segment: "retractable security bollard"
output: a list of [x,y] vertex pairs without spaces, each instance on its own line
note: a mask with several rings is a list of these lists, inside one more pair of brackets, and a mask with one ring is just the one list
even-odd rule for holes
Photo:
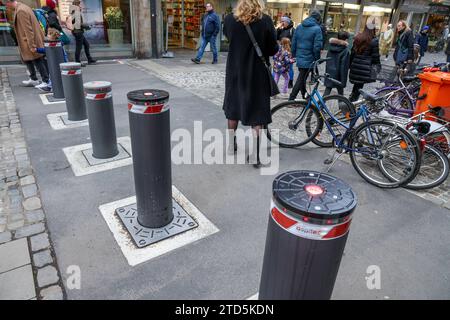
[[53,97],[56,99],[64,99],[64,93],[61,75],[60,66],[61,63],[64,63],[64,56],[63,49],[62,45],[60,41],[55,41],[45,40],[44,44],[45,48],[51,84],[52,84]]
[[339,179],[327,174],[311,171],[290,171],[280,175],[273,181],[273,196],[269,220],[259,295],[260,300],[281,300],[330,299],[331,297],[348,234],[353,212],[357,204],[356,196],[348,184]]
[[132,147],[134,175],[137,202],[138,222],[145,227],[158,228],[168,224],[173,220],[172,201],[171,158],[170,123],[170,111],[167,103],[169,99],[169,93],[165,91],[149,89],[132,91],[127,94],[128,101],[130,130]]
[[73,121],[79,121],[87,119],[86,104],[84,96],[82,75],[80,63],[69,62],[60,64],[64,93],[66,100],[66,105],[68,113],[68,120]]
[[113,105],[112,94],[112,85],[110,82],[102,81],[92,81],[84,84],[84,88],[86,101],[87,111],[89,122],[90,137],[92,144],[93,154],[91,155],[95,158],[102,159],[111,158],[115,156],[119,153],[117,143]]

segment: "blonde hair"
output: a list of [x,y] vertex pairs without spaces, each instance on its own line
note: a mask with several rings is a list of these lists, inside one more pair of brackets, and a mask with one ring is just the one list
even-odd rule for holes
[[405,20],[399,20],[398,23],[403,23],[401,24],[405,27],[405,31],[409,31],[411,30]]
[[262,18],[265,8],[264,3],[260,0],[239,0],[236,7],[234,11],[234,15],[238,21],[242,22],[244,25],[248,25],[254,21]]
[[284,38],[281,39],[281,45],[284,51],[286,51],[290,53],[291,51],[291,42],[289,38],[284,37]]

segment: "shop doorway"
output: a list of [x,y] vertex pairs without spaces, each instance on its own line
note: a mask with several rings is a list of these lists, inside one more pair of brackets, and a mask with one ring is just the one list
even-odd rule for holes
[[166,0],[162,2],[164,35],[164,43],[168,42],[168,48],[186,48],[194,50],[199,46],[198,42],[200,37],[200,26],[202,14],[204,13],[205,1],[203,0]]

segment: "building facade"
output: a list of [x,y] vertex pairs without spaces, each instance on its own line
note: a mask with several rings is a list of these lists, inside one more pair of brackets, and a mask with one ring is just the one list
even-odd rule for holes
[[[133,56],[139,58],[146,58],[158,56],[167,49],[182,48],[194,50],[198,47],[199,42],[201,18],[205,11],[206,0],[81,0],[85,21],[91,28],[85,34],[91,44],[92,50],[97,57],[122,57]],[[395,25],[402,18],[414,29],[419,29],[425,25],[431,26],[431,36],[436,38],[443,34],[449,22],[450,0],[351,0],[339,1],[317,0],[265,0],[268,13],[277,25],[282,15],[288,14],[296,25],[302,22],[314,7],[320,10],[328,30],[329,36],[333,36],[340,30],[348,31],[352,36],[363,29],[368,17],[375,17],[382,31],[389,22]],[[0,61],[15,61],[18,56],[14,38],[13,21],[13,12],[7,9],[4,0],[0,0]],[[231,12],[238,0],[214,0],[212,2],[221,20]],[[58,11],[62,25],[64,26],[72,5],[72,0],[59,0]],[[33,8],[38,8],[45,5],[45,0],[19,0]],[[222,50],[226,50],[227,43],[221,32],[217,44]],[[154,14],[151,13],[151,3],[155,4]],[[67,48],[73,53],[74,42]],[[152,19],[156,21],[152,30]]]

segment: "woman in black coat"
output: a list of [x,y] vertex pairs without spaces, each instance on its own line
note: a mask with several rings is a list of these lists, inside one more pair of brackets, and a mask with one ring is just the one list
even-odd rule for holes
[[263,13],[264,5],[259,0],[239,0],[234,13],[227,16],[224,21],[224,33],[230,43],[226,68],[225,93],[223,109],[228,122],[229,143],[227,152],[233,154],[237,148],[234,134],[240,120],[243,125],[252,126],[255,138],[251,161],[257,168],[261,165],[259,159],[259,135],[262,128],[271,122],[270,105],[270,79],[264,64],[258,56],[244,25],[249,25],[268,65],[269,57],[277,53],[278,49],[275,29],[271,18]]
[[354,84],[350,98],[351,101],[356,101],[360,95],[359,90],[363,88],[364,84],[374,82],[376,81],[376,75],[381,69],[378,39],[376,38],[375,29],[370,29],[366,26],[363,32],[357,35],[354,40],[350,58],[350,69],[349,78],[350,82]]
[[344,31],[339,31],[338,38],[330,38],[329,43],[329,48],[327,58],[331,58],[326,63],[326,73],[332,78],[339,81],[341,85],[337,85],[328,79],[325,79],[324,84],[326,88],[323,96],[330,95],[332,88],[336,88],[336,89],[340,95],[344,95],[344,88],[346,87],[349,69],[350,53],[348,46],[349,45],[347,41],[349,37],[348,33]]

